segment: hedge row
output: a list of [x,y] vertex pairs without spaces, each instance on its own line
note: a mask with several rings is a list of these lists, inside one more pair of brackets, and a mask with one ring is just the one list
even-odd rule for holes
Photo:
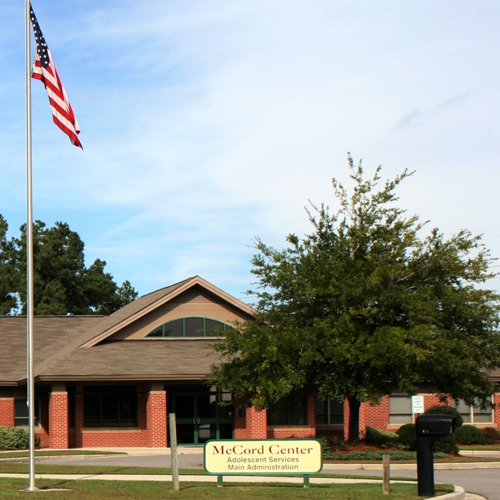
[[29,447],[29,433],[26,429],[17,427],[4,427],[0,426],[0,449],[8,450],[21,449],[25,449]]
[[[496,429],[492,428],[479,429],[471,425],[463,425],[463,420],[456,409],[449,406],[437,405],[425,411],[428,414],[449,414],[456,417],[457,426],[452,434],[436,441],[435,451],[446,453],[458,453],[458,448],[456,444],[470,445],[475,444],[483,445],[496,443],[500,441],[500,434]],[[387,431],[381,431],[371,428],[367,428],[365,440],[383,448],[389,448],[394,447],[409,450],[415,450],[416,446],[416,439],[415,424],[405,424],[394,433]]]
[[[382,448],[399,448],[403,450],[416,450],[416,435],[415,424],[404,424],[396,433],[388,431],[381,431],[368,427],[367,428],[365,441],[376,445]],[[449,454],[453,453],[457,454],[459,450],[456,444],[454,433],[450,435],[439,439],[435,443],[434,451],[440,453]]]
[[[381,431],[368,427],[365,440],[372,443],[376,444],[381,447],[399,447],[403,449],[412,450],[416,450],[416,437],[415,424],[405,424],[395,433],[385,431]],[[456,417],[456,429],[455,433],[437,440],[434,447],[435,452],[445,453],[449,454],[453,453],[457,454],[459,450],[456,444],[455,434],[461,427],[463,423],[462,417],[454,407],[441,405],[437,405],[427,409],[426,414],[447,414]]]
[[[359,461],[376,460],[378,461],[383,460],[383,455],[389,455],[391,460],[391,461],[412,460],[416,460],[416,452],[412,451],[368,451],[355,451],[347,453],[329,452],[323,452],[323,459],[334,460],[340,460],[344,461],[361,460]],[[449,458],[449,453],[437,452],[433,454],[435,458]]]

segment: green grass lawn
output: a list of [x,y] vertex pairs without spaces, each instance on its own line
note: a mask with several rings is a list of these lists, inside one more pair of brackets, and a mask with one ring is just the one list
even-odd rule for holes
[[[95,450],[82,450],[78,449],[58,450],[42,449],[35,450],[35,457],[50,456],[69,456],[74,455],[78,456],[87,455],[126,455],[126,453],[116,452],[112,452]],[[11,451],[0,451],[0,459],[15,458],[25,458],[29,457],[29,450],[13,450]]]
[[[26,493],[27,479],[0,478],[0,499],[11,500],[21,498],[28,498],[54,500],[131,500],[153,500],[173,498],[177,500],[206,499],[232,500],[263,499],[292,500],[301,499],[372,500],[392,499],[397,500],[418,500],[417,484],[394,484],[390,495],[383,495],[382,484],[354,484],[312,485],[308,489],[299,484],[268,484],[264,485],[254,484],[225,484],[223,488],[219,488],[214,484],[181,482],[179,491],[173,491],[171,483],[146,482],[102,481],[97,480],[87,481],[48,480],[38,479],[36,485],[43,491]],[[436,486],[436,495],[444,494],[453,490],[448,486]],[[62,491],[46,491],[54,487]]]
[[[39,463],[35,464],[35,474],[74,474],[97,475],[102,474],[135,475],[171,475],[171,468],[139,467],[109,466],[81,465],[55,465]],[[0,463],[0,474],[6,474],[10,473],[19,474],[29,474],[29,467],[27,463]],[[380,479],[380,477],[368,474],[362,475],[354,475],[320,473],[310,477],[337,478],[374,479]],[[208,475],[204,469],[179,469],[179,475]],[[393,475],[391,479],[395,480],[416,481],[416,479]]]
[[[35,463],[35,474],[122,474],[129,475],[133,474],[148,475],[171,475],[171,468],[142,467],[110,466],[90,465],[71,465]],[[27,463],[15,463],[0,463],[0,473],[29,473],[29,467]],[[185,475],[206,475],[205,469],[180,469],[179,473]]]

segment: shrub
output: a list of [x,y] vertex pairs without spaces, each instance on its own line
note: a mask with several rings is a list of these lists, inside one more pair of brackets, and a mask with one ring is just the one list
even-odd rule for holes
[[500,432],[496,429],[492,427],[488,427],[481,430],[485,438],[486,444],[495,444],[499,442],[500,442]]
[[333,435],[326,435],[328,436],[323,436],[316,438],[321,444],[324,452],[333,452],[341,449],[345,449],[347,445],[344,439],[339,436]]
[[[354,451],[349,453],[325,453],[323,456],[324,459],[345,461],[382,461],[384,455],[390,455],[391,461],[412,460],[416,460],[416,452],[402,451]],[[448,458],[448,454],[438,452],[434,454],[434,458]]]
[[25,449],[29,447],[29,432],[25,429],[17,427],[0,427],[0,449],[5,449],[9,450],[18,449]]
[[455,430],[455,439],[458,444],[463,444],[467,445],[472,444],[486,444],[486,439],[484,434],[477,428],[471,425],[464,425]]
[[399,445],[399,438],[397,434],[393,432],[374,429],[374,428],[367,426],[366,431],[365,442],[372,443],[383,448],[384,447],[393,447]]
[[416,427],[414,423],[409,423],[404,425],[397,430],[397,434],[399,438],[400,443],[406,448],[411,450],[415,450],[416,446]]
[[434,446],[434,452],[440,453],[453,454],[459,454],[459,448],[457,447],[454,434],[452,434],[447,436],[437,439]]
[[429,408],[425,411],[425,414],[439,414],[450,415],[455,416],[456,420],[455,429],[463,425],[463,419],[457,409],[451,406],[445,405],[436,405]]
[[[455,430],[463,425],[463,419],[456,408],[446,405],[436,405],[426,410],[425,414],[440,414],[451,415],[456,418]],[[456,445],[455,437],[455,433],[444,437],[437,440],[434,448],[435,452],[450,453],[448,454],[454,453],[456,454],[460,451]]]

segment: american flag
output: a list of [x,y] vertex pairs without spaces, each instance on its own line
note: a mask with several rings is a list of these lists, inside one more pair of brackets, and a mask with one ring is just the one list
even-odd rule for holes
[[69,138],[73,145],[84,148],[78,138],[80,129],[67,95],[57,72],[52,56],[44,38],[33,10],[30,3],[30,13],[36,46],[36,54],[32,74],[32,78],[42,81],[47,91],[54,122]]

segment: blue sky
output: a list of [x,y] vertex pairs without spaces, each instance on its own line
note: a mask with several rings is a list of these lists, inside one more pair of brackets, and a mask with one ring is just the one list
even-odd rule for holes
[[[241,299],[254,282],[251,272],[252,241],[256,236],[280,249],[290,231],[302,235],[310,230],[304,207],[309,200],[336,208],[330,178],[348,180],[347,153],[362,161],[368,173],[381,163],[384,177],[392,178],[406,168],[417,171],[400,189],[400,205],[450,236],[464,227],[481,235],[495,257],[500,257],[499,176],[500,134],[500,3],[496,0],[357,0],[255,0],[248,2],[233,0],[31,0],[81,127],[83,153],[53,125],[43,84],[33,81],[33,135],[34,217],[50,225],[62,220],[81,236],[86,246],[86,264],[100,257],[119,284],[128,278],[141,295],[196,274]],[[2,0],[0,7],[3,78],[0,82],[0,141],[1,155],[0,212],[8,221],[13,235],[26,218],[24,83],[24,0]],[[500,279],[494,279],[489,286],[500,290]]]

